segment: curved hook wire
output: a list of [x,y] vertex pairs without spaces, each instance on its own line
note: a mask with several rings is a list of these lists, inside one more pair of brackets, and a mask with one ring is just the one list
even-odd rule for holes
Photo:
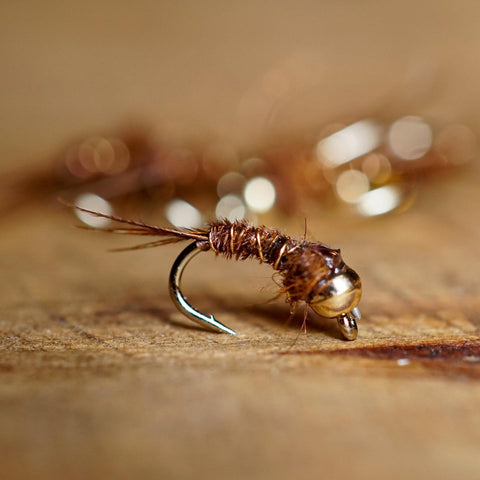
[[[188,263],[201,251],[195,241],[186,247],[178,256],[174,262],[171,269],[169,279],[169,288],[171,299],[179,311],[192,320],[204,326],[206,326],[218,332],[228,333],[236,336],[236,332],[215,319],[213,313],[209,316],[203,314],[190,305],[181,291],[180,285],[183,272]],[[345,339],[350,340],[355,340],[358,333],[358,329],[356,321],[361,317],[359,309],[355,308],[347,314],[343,314],[337,317],[338,326]]]
[[197,242],[193,242],[186,247],[178,256],[174,262],[171,269],[169,279],[169,289],[171,298],[178,310],[192,320],[198,323],[208,327],[216,331],[236,335],[235,331],[224,325],[216,320],[213,315],[207,316],[198,311],[189,304],[180,289],[180,283],[184,269],[191,259],[201,252],[196,243]]

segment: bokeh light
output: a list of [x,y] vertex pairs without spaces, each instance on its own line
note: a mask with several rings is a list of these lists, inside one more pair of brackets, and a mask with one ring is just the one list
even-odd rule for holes
[[198,228],[202,223],[202,216],[199,210],[186,201],[179,199],[173,199],[166,206],[165,213],[169,222],[176,227],[193,228]]
[[221,198],[217,203],[215,212],[216,218],[221,219],[226,219],[233,222],[233,221],[240,220],[244,218],[246,213],[246,209],[245,205],[243,201],[239,196],[232,194],[228,194]]
[[431,148],[433,140],[433,133],[429,124],[419,117],[413,116],[406,116],[394,122],[391,126],[388,132],[388,143],[389,147],[394,154],[401,159],[409,161],[418,159],[425,155]]
[[359,198],[359,197],[369,190],[369,180],[366,174],[357,170],[348,170],[341,173],[338,177],[335,187],[338,197],[345,202],[350,203],[355,203]]
[[244,191],[244,198],[247,205],[253,212],[260,213],[264,213],[270,210],[274,206],[276,198],[276,192],[275,187],[270,180],[264,177],[255,177],[247,182]]
[[[110,203],[98,195],[91,193],[84,193],[77,197],[73,203],[78,207],[94,211],[108,215],[112,215],[113,209]],[[103,228],[107,226],[111,223],[110,219],[95,216],[95,215],[75,209],[76,216],[84,223],[89,226],[96,228]]]
[[360,215],[371,217],[369,216],[383,215],[395,209],[401,205],[404,199],[404,193],[401,187],[396,185],[387,185],[369,191],[360,196],[357,200],[356,207]]
[[116,175],[123,172],[128,168],[130,161],[130,151],[124,142],[118,138],[96,137],[89,137],[80,143],[72,146],[67,150],[65,158],[65,165],[70,174],[77,178],[87,178],[99,174],[112,175]]
[[385,155],[378,153],[372,153],[367,155],[363,158],[361,166],[362,170],[367,176],[371,182],[380,183],[386,182],[390,178],[392,170],[391,164],[389,160]]
[[[362,215],[378,215],[398,208],[362,206],[366,202],[378,197],[364,195],[381,187],[395,185],[401,193],[396,199],[406,208],[412,204],[414,196],[404,194],[419,188],[421,179],[429,176],[442,169],[460,166],[474,158],[478,151],[476,137],[470,128],[459,123],[434,127],[419,116],[404,116],[396,119],[364,118],[354,122],[329,122],[315,134],[300,138],[286,139],[276,138],[244,153],[232,140],[216,138],[187,143],[176,140],[170,143],[145,135],[121,133],[114,136],[91,136],[73,145],[63,154],[58,176],[64,189],[73,188],[76,195],[79,191],[94,192],[113,201],[148,199],[165,203],[176,198],[197,198],[206,212],[215,209],[217,217],[235,219],[248,217],[250,219],[273,210],[291,214],[306,206],[311,201],[329,205],[329,197],[333,194],[340,203],[360,204],[359,209],[348,209]],[[268,88],[283,90],[282,81],[273,74],[265,81]],[[187,218],[186,210],[178,220],[176,215],[174,223],[184,227]],[[376,194],[387,195],[389,189]],[[174,201],[169,208],[180,205]],[[196,225],[196,219],[187,222]]]
[[316,148],[317,158],[327,167],[332,168],[337,167],[374,150],[382,143],[383,135],[383,127],[373,120],[365,119],[350,125],[342,129],[319,141]]

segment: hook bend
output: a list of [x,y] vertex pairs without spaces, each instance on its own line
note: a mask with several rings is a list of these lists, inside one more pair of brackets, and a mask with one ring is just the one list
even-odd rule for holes
[[169,279],[169,288],[171,299],[179,311],[192,320],[198,323],[208,327],[216,331],[236,335],[235,331],[217,321],[212,314],[209,316],[205,315],[198,311],[189,304],[181,291],[180,285],[183,272],[186,266],[194,256],[201,252],[196,243],[197,242],[193,242],[186,247],[178,256],[174,262],[171,269]]

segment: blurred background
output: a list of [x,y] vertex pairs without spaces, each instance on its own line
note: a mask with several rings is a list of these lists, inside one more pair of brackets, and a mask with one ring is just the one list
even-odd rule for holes
[[[19,206],[60,196],[88,207],[133,214],[156,209],[175,225],[194,226],[214,216],[247,217],[254,221],[269,211],[310,216],[342,204],[342,213],[371,217],[412,206],[419,183],[441,172],[452,178],[457,167],[470,162],[476,153],[476,136],[479,125],[475,107],[478,98],[480,34],[477,29],[480,7],[476,2],[322,2],[307,1],[291,2],[143,1],[133,6],[128,2],[84,2],[80,5],[46,1],[40,5],[33,2],[3,2],[0,7],[2,68],[0,96],[1,112],[0,173],[4,186],[0,213],[12,212]],[[91,193],[120,206],[107,205]]]
[[[335,1],[105,0],[74,2],[0,1],[0,383],[0,469],[8,478],[318,478],[320,471],[329,478],[478,479],[480,434],[480,343],[479,166],[477,139],[480,132],[480,1]],[[303,311],[287,325],[289,306],[280,300],[269,304],[276,291],[271,269],[254,262],[228,262],[205,253],[189,265],[185,283],[191,303],[238,331],[238,336],[219,335],[197,328],[176,311],[168,296],[168,272],[179,246],[108,256],[106,250],[136,242],[70,229],[81,221],[102,227],[89,216],[77,217],[57,201],[59,197],[86,207],[165,225],[196,226],[215,217],[246,218],[302,236],[306,217],[310,238],[341,248],[345,261],[361,274],[363,290],[358,340],[341,342],[334,322],[308,315],[308,335],[299,335]]]

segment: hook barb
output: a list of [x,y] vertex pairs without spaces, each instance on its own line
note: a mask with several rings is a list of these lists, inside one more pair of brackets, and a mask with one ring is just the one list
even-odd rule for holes
[[169,278],[169,289],[171,298],[178,310],[190,319],[204,326],[207,326],[215,331],[229,334],[236,335],[235,331],[217,321],[212,314],[208,316],[198,311],[189,304],[181,291],[180,285],[183,272],[186,266],[194,256],[201,252],[196,243],[197,242],[193,242],[186,247],[178,256],[172,266]]

